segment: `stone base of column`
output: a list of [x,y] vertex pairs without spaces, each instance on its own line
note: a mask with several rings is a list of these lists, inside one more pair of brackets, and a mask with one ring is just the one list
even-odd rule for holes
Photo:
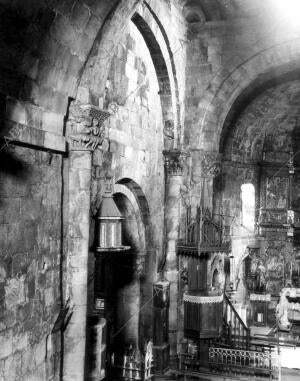
[[161,375],[166,372],[169,368],[169,353],[170,347],[168,343],[157,346],[153,346],[154,369],[154,374]]

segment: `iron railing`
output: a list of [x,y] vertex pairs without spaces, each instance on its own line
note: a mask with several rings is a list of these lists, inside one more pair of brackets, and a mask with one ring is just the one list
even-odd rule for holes
[[265,377],[275,381],[281,381],[281,372],[279,356],[274,352],[266,352],[268,353],[254,351],[223,348],[210,347],[208,361],[201,360],[195,355],[187,353],[181,353],[179,357],[179,373],[187,375],[198,374],[212,372],[219,373],[223,375],[241,375]]
[[254,373],[255,374],[269,376],[270,379],[277,380],[281,379],[280,359],[278,354],[274,352],[261,352],[245,350],[233,349],[210,347],[209,350],[209,363],[213,365],[213,367],[222,369],[222,371],[236,372],[237,371],[242,374]]

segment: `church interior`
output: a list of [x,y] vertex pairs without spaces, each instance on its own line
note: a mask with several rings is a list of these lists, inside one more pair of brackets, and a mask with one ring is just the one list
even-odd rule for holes
[[35,381],[260,380],[292,381],[300,378],[300,0],[0,0],[0,281],[0,381]]

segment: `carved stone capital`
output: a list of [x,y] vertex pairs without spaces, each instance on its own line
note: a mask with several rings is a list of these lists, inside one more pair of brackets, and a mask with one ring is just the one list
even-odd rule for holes
[[136,270],[136,274],[139,278],[145,276],[145,256],[140,255],[140,256],[137,257],[136,262],[136,267],[135,265]]
[[186,152],[181,150],[177,150],[173,149],[175,150],[171,150],[165,151],[163,152],[165,159],[165,167],[168,175],[171,176],[182,176],[187,156]]
[[103,110],[91,105],[83,105],[76,102],[72,102],[69,108],[69,115],[67,123],[67,136],[70,150],[80,150],[93,151],[97,148],[103,149],[104,151],[108,149],[108,129],[104,126],[104,122],[111,114],[107,111]]
[[218,176],[221,172],[221,157],[219,153],[215,152],[203,152],[201,156],[202,177],[214,177]]
[[243,176],[243,182],[246,183],[250,183],[255,184],[257,179],[258,171],[258,169],[257,168],[253,166],[254,167],[249,167],[244,169]]

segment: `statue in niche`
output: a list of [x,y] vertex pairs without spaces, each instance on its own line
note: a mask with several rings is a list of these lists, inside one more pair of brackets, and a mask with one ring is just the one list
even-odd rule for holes
[[280,295],[280,299],[278,305],[277,304],[275,315],[276,313],[276,320],[278,329],[282,331],[289,331],[291,327],[291,324],[288,319],[288,305],[289,303],[287,297],[286,298],[289,289],[283,289]]
[[265,292],[266,290],[267,283],[266,276],[266,269],[264,265],[263,266],[262,261],[259,261],[258,264],[255,277],[255,291],[258,292]]
[[212,290],[219,291],[221,291],[221,283],[220,274],[217,269],[216,269],[213,274],[212,281]]
[[251,273],[254,274],[254,282],[252,283],[253,291],[256,292],[266,292],[267,282],[267,280],[266,275],[267,271],[261,260],[257,260],[253,263],[251,263]]
[[[261,260],[255,255],[250,258],[249,256],[248,262],[250,266],[249,273],[246,273],[246,281],[248,288],[250,292],[254,292],[261,293],[266,292],[267,288],[267,270],[265,266]],[[250,259],[250,264],[249,262]]]

